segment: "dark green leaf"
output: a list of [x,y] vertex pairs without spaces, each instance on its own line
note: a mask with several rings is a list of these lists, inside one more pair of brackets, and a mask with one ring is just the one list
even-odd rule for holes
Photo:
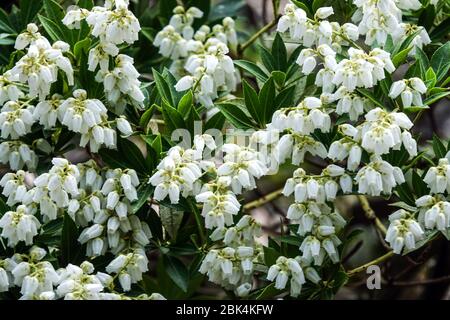
[[172,94],[168,84],[160,73],[154,69],[153,70],[153,74],[158,91],[161,98],[165,99],[168,104],[173,107],[177,106],[173,102]]
[[447,42],[435,51],[431,59],[430,63],[436,74],[438,83],[446,76],[450,68],[450,42]]
[[147,201],[152,193],[154,189],[154,187],[150,184],[142,183],[144,184],[141,184],[137,191],[138,195],[138,200],[132,203],[132,209],[133,213],[136,213]]
[[177,111],[182,115],[184,115],[184,119],[186,119],[190,112],[192,107],[193,107],[193,95],[191,90],[189,90],[181,99],[178,104]]
[[433,140],[432,145],[434,153],[437,158],[444,158],[447,152],[447,150],[446,148],[440,139],[437,135],[433,135]]
[[172,280],[183,292],[187,292],[189,280],[189,274],[188,270],[184,264],[178,259],[174,257],[165,255],[163,257],[163,262],[167,273]]
[[212,116],[206,123],[204,129],[205,132],[210,129],[216,129],[221,130],[223,127],[225,121],[225,117],[224,116],[221,112],[218,112]]
[[170,133],[178,128],[186,128],[186,124],[182,116],[177,109],[174,108],[169,105],[165,99],[163,99],[162,109],[162,113],[165,121],[166,127],[167,128],[169,133]]
[[231,103],[222,103],[216,105],[228,121],[236,127],[242,129],[255,127],[255,125],[252,121],[240,107],[235,104]]
[[261,123],[260,115],[261,109],[260,111],[260,106],[258,96],[256,92],[250,84],[244,79],[243,82],[243,91],[244,95],[245,105],[248,111],[253,118],[256,122]]
[[274,66],[275,70],[286,71],[287,69],[287,53],[285,45],[279,33],[276,33],[276,34],[272,47],[271,51],[274,62]]
[[70,263],[77,263],[76,258],[80,254],[78,254],[81,247],[78,241],[78,231],[77,227],[71,217],[65,212],[64,217],[61,240],[61,253],[62,265],[66,265]]
[[236,60],[235,59],[234,64],[248,72],[254,76],[260,81],[264,82],[268,79],[268,75],[258,66],[254,63],[249,61],[243,60]]
[[274,103],[276,96],[275,85],[272,76],[263,86],[259,94],[259,100],[260,110],[259,112],[262,116],[262,125],[265,125],[272,116],[276,109],[276,105]]

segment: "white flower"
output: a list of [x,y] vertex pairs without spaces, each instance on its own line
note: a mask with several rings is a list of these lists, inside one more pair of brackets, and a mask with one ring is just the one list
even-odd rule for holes
[[321,7],[316,10],[315,17],[318,19],[325,19],[330,16],[334,14],[333,8],[331,7]]
[[29,23],[27,26],[26,31],[22,33],[17,36],[14,48],[18,50],[22,50],[29,46],[30,45],[34,44],[36,41],[40,39],[47,42],[48,43],[47,39],[44,38],[38,31],[38,27],[33,23]]
[[365,117],[366,121],[363,125],[361,130],[362,140],[362,147],[369,152],[379,155],[389,153],[390,148],[398,151],[403,141],[407,150],[411,156],[415,156],[417,153],[417,147],[415,142],[411,136],[407,134],[402,133],[402,129],[407,130],[411,128],[413,124],[405,114],[395,112],[389,113],[378,107],[368,112]]
[[62,54],[65,52],[61,49],[66,46],[62,46],[60,42],[55,43],[53,47],[49,45],[48,41],[43,39],[38,39],[29,47],[27,52],[15,65],[10,72],[12,77],[23,83],[27,82],[29,87],[29,95],[31,98],[38,97],[42,101],[50,92],[51,84],[57,81],[58,70],[62,71],[66,74],[68,83],[71,87],[74,83],[73,74],[73,69],[70,60]]
[[394,253],[400,254],[404,248],[411,250],[416,247],[416,242],[422,239],[424,233],[418,222],[415,219],[413,215],[405,210],[401,209],[389,215],[390,224],[387,231],[385,239],[390,245],[393,249]]
[[159,53],[165,57],[169,57],[173,60],[179,59],[181,57],[186,57],[188,52],[187,51],[187,42],[176,30],[173,26],[169,25],[163,28],[163,30],[159,31],[156,36],[153,44],[157,47],[159,47]]
[[264,163],[258,159],[258,153],[250,148],[242,148],[234,144],[226,144],[221,148],[226,154],[224,157],[224,163],[216,170],[219,177],[226,177],[230,180],[229,183],[234,193],[239,194],[245,189],[250,190],[256,187],[255,178],[259,178],[267,173],[267,169]]
[[7,101],[17,101],[24,96],[24,93],[20,90],[15,82],[11,80],[11,76],[12,76],[10,71],[8,71],[3,74],[4,75],[0,75],[0,105],[2,105]]
[[431,167],[427,172],[424,178],[424,180],[427,184],[430,189],[431,194],[449,192],[450,188],[450,168],[449,159],[445,158],[440,159],[437,167]]
[[397,81],[392,84],[390,91],[389,96],[394,99],[401,95],[402,103],[404,107],[409,107],[412,103],[416,106],[422,106],[422,100],[421,95],[426,93],[427,89],[423,81],[419,78],[411,78]]
[[7,101],[0,110],[0,121],[1,137],[4,139],[11,137],[11,139],[17,139],[22,136],[23,136],[31,131],[31,128],[35,121],[33,114],[34,110],[34,106],[19,102],[11,101]]
[[257,259],[255,250],[252,247],[240,246],[236,248],[228,247],[221,249],[214,249],[210,250],[203,260],[199,270],[199,272],[207,275],[210,281],[221,285],[226,288],[235,289],[244,283],[250,282],[252,278],[253,268],[253,261]]
[[79,29],[81,26],[81,21],[82,21],[89,15],[89,11],[87,9],[76,7],[78,6],[72,6],[68,7],[67,12],[65,16],[62,20],[63,24],[65,25],[70,29]]
[[92,264],[86,261],[81,264],[81,267],[70,264],[65,268],[58,271],[60,277],[60,281],[56,290],[56,293],[58,297],[64,298],[64,300],[99,300],[100,296],[99,294],[103,291],[104,287],[99,278],[92,273],[94,269]]
[[110,56],[113,57],[117,56],[119,53],[119,49],[115,44],[111,43],[99,43],[96,47],[92,48],[89,52],[88,63],[88,71],[95,71],[98,65],[100,66],[100,70],[107,72],[109,70],[109,66]]
[[59,106],[58,111],[59,120],[72,131],[84,134],[88,132],[89,129],[101,123],[107,119],[107,109],[100,100],[94,99],[87,99],[87,92],[82,89],[78,89],[73,92],[73,97],[67,99]]
[[136,105],[140,106],[143,102],[145,98],[140,87],[141,82],[138,79],[140,75],[135,68],[133,58],[123,54],[120,54],[115,57],[115,67],[110,71],[105,71],[101,70],[96,74],[96,82],[103,82],[105,89],[105,91],[108,101],[114,105],[117,113],[122,113],[128,101]]
[[342,59],[337,65],[335,70],[335,75],[333,79],[333,84],[344,86],[349,92],[353,92],[358,87],[371,88],[379,81],[385,78],[384,70],[392,73],[395,69],[390,58],[390,54],[380,49],[375,49],[368,53],[368,54],[359,49],[351,48],[348,51],[349,59]]
[[201,169],[191,156],[195,153],[192,149],[185,150],[179,147],[174,147],[169,150],[167,155],[160,163],[157,168],[159,170],[149,179],[149,183],[156,187],[154,193],[155,199],[159,201],[169,196],[171,203],[178,203],[181,191],[184,197],[194,190],[194,183],[201,175]]
[[446,201],[444,197],[438,196],[434,197],[427,195],[416,200],[416,205],[420,208],[418,220],[428,229],[436,229],[443,232],[450,227],[450,203]]
[[213,188],[206,184],[204,190],[196,196],[196,201],[203,204],[202,215],[205,219],[205,227],[209,229],[216,227],[220,229],[224,227],[233,224],[233,216],[238,214],[241,205],[240,204],[233,193],[225,189],[227,186],[218,187],[215,193]]
[[300,294],[303,284],[306,283],[305,276],[302,268],[300,264],[296,259],[281,256],[277,258],[276,263],[270,267],[268,271],[267,278],[270,282],[271,281],[275,280],[275,288],[281,290],[285,288],[289,278],[291,278],[290,285],[290,296],[296,297]]
[[141,28],[138,20],[131,11],[129,11],[124,1],[122,5],[116,6],[116,8],[112,10],[99,7],[95,7],[91,10],[85,20],[92,29],[92,36],[99,37],[101,42],[112,43],[118,45],[124,43],[132,44],[134,42],[138,39],[138,34]]
[[15,211],[9,211],[4,214],[0,220],[0,228],[2,228],[1,236],[8,240],[8,246],[15,247],[18,242],[24,241],[26,245],[31,245],[33,242],[33,237],[36,236],[41,225],[37,218],[35,217],[32,209],[24,205],[19,205]]
[[120,254],[106,266],[106,271],[111,274],[111,273],[115,273],[119,275],[119,281],[124,291],[129,291],[131,288],[131,284],[136,283],[142,280],[142,274],[148,270],[148,260],[145,253],[142,249],[136,249],[131,252],[127,254]]
[[16,141],[5,141],[0,144],[0,163],[9,164],[10,168],[15,171],[22,169],[25,164],[30,172],[36,169],[38,162],[38,158],[34,151],[30,147],[30,146],[18,140]]
[[3,188],[2,194],[7,197],[8,197],[6,203],[9,207],[17,203],[23,202],[27,191],[26,178],[26,172],[20,170],[15,173],[6,173],[0,181],[0,184]]
[[393,166],[387,162],[378,158],[372,158],[371,162],[359,170],[354,180],[358,183],[358,193],[365,194],[372,196],[379,196],[381,193],[386,194],[391,194],[392,190],[396,185],[401,184],[405,181],[401,169]]
[[129,122],[123,116],[116,119],[116,121],[117,127],[121,133],[125,136],[128,136],[132,134],[133,132],[133,131]]

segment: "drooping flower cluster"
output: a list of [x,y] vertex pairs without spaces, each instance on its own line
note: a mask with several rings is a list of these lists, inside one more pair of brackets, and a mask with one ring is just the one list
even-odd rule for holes
[[334,263],[339,259],[337,247],[341,242],[335,234],[345,226],[346,222],[337,212],[333,212],[328,204],[334,201],[340,187],[344,192],[351,192],[351,178],[346,174],[344,169],[335,165],[330,165],[322,171],[321,175],[315,176],[307,175],[305,171],[300,168],[295,171],[293,177],[287,180],[283,192],[286,197],[294,193],[295,203],[290,206],[286,217],[291,220],[291,223],[299,223],[298,233],[305,237],[299,249],[303,252],[303,258],[309,260],[314,259],[315,265],[321,265],[326,253]]
[[369,0],[355,0],[353,2],[358,8],[353,15],[352,20],[357,23],[359,23],[358,28],[360,34],[365,35],[365,43],[371,45],[375,43],[380,46],[384,46],[388,40],[388,36],[391,36],[393,40],[400,41],[410,35],[415,33],[419,27],[421,31],[413,40],[414,46],[421,48],[423,44],[427,44],[431,42],[426,31],[423,27],[402,23],[402,10],[417,10],[421,8],[421,3],[417,0],[400,1],[390,0],[371,1]]
[[192,25],[195,18],[201,18],[204,13],[194,6],[186,10],[179,6],[174,9],[174,15],[167,26],[156,35],[154,45],[160,48],[159,52],[173,61],[170,69],[172,73],[178,76],[179,80],[175,87],[177,91],[183,91],[192,88],[198,101],[207,107],[211,107],[219,92],[231,92],[236,90],[236,86],[240,80],[239,74],[235,69],[232,60],[229,55],[229,46],[236,49],[237,43],[237,37],[234,28],[234,21],[228,17],[223,19],[222,23],[211,27],[204,25],[194,32]]
[[306,279],[316,284],[318,284],[321,279],[316,270],[312,267],[310,267],[308,261],[302,257],[288,258],[284,256],[277,257],[276,263],[269,268],[267,278],[270,281],[275,280],[275,288],[281,290],[285,288],[290,278],[290,295],[296,298],[300,294],[303,284],[306,283]]
[[422,239],[424,233],[421,227],[412,214],[406,210],[400,209],[389,216],[390,224],[385,237],[386,241],[390,244],[393,249],[394,253],[400,254],[404,248],[410,250],[415,248],[417,241]]
[[[138,20],[128,8],[129,4],[129,0],[117,0],[115,1],[105,1],[104,7],[98,6],[94,6],[90,11],[86,9],[74,6],[70,7],[62,22],[70,28],[75,28],[79,29],[83,20],[91,27],[91,34],[99,39],[98,44],[90,50],[88,59],[89,71],[95,71],[99,65],[101,67],[96,76],[96,80],[104,84],[107,99],[115,108],[116,112],[122,113],[125,107],[129,103],[140,107],[144,100],[144,96],[140,88],[139,74],[135,68],[133,58],[124,54],[119,54],[119,50],[118,46],[125,43],[131,44],[138,40],[138,34],[141,28]],[[112,66],[109,64],[112,57],[114,62]]]

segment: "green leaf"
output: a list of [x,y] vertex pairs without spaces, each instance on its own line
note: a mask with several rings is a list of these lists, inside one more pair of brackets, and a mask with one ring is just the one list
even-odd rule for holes
[[146,203],[152,193],[154,189],[154,187],[150,184],[144,183],[142,184],[141,184],[137,191],[138,197],[136,201],[132,203],[131,208],[132,208],[132,212],[135,213]]
[[272,71],[271,74],[271,76],[274,80],[277,85],[278,88],[282,88],[284,85],[287,77],[286,73],[285,73],[281,71]]
[[205,132],[210,129],[215,129],[222,130],[225,120],[225,119],[224,115],[220,112],[218,112],[212,116],[206,123],[204,129]]
[[126,139],[118,139],[118,146],[123,158],[127,160],[129,167],[135,169],[139,173],[143,174],[149,171],[149,169],[146,164],[146,162],[141,151],[133,141]]
[[64,213],[63,224],[61,239],[61,262],[64,266],[70,263],[76,263],[76,257],[79,255],[80,245],[78,242],[78,231],[77,227],[75,223],[70,216],[66,213]]
[[161,98],[165,99],[168,104],[173,107],[176,106],[173,102],[172,94],[168,84],[160,73],[154,69],[153,70],[153,74],[158,91]]
[[446,92],[442,92],[434,94],[425,99],[424,102],[425,105],[430,105],[439,100],[449,95],[450,95],[450,91],[444,91]]
[[282,236],[276,237],[276,239],[282,242],[293,245],[299,247],[300,247],[301,243],[302,243],[301,239],[297,236],[289,235],[286,235]]
[[434,87],[437,81],[437,79],[436,75],[434,71],[431,67],[429,67],[425,75],[425,83],[428,89],[430,89]]
[[186,119],[190,112],[192,107],[193,107],[193,95],[191,90],[189,90],[181,99],[178,104],[177,108],[178,112],[182,115],[184,115],[184,119]]
[[274,59],[274,66],[275,70],[286,71],[287,67],[287,53],[285,45],[279,33],[277,32],[273,43],[271,51],[273,59]]
[[366,89],[360,88],[358,88],[357,91],[358,92],[370,100],[375,104],[380,107],[384,109],[385,107],[383,103],[376,98],[374,94]]
[[325,4],[326,0],[314,0],[312,4],[312,8],[314,13],[321,7],[325,6]]
[[426,72],[430,66],[430,63],[428,58],[424,51],[421,48],[417,47],[416,48],[415,54],[416,62],[418,65],[419,69],[419,73],[417,76],[421,77],[419,78],[424,78],[426,74]]
[[295,4],[298,7],[304,10],[307,14],[309,18],[313,18],[311,17],[313,16],[309,8],[303,3],[297,0],[291,0],[291,2]]
[[277,96],[274,105],[276,106],[276,110],[277,109],[285,107],[289,107],[292,106],[295,92],[295,84],[291,86],[286,88],[281,91]]
[[435,5],[428,4],[422,11],[419,17],[419,19],[417,25],[422,26],[427,30],[429,30],[433,27],[433,23],[435,19],[436,15]]
[[282,293],[284,291],[275,288],[275,283],[271,283],[258,292],[257,296],[254,298],[257,300],[264,300],[272,298]]
[[183,211],[175,210],[175,209],[164,206],[160,206],[160,212],[159,212],[162,224],[164,228],[173,240],[174,239],[175,239],[183,218]]
[[235,60],[234,63],[237,66],[243,69],[248,72],[254,76],[260,81],[264,82],[268,79],[268,75],[258,66],[254,63],[249,61],[243,60]]
[[415,194],[419,197],[424,195],[429,194],[429,189],[427,185],[423,180],[421,176],[415,171],[417,170],[413,170],[412,173],[412,184],[414,187]]
[[2,9],[0,7],[0,31],[2,31],[9,34],[13,34],[16,33],[16,32],[13,27],[7,13]]
[[178,110],[170,106],[168,102],[164,99],[163,98],[162,111],[163,117],[165,121],[166,127],[169,133],[170,133],[178,128],[186,128],[186,124],[182,116]]
[[64,17],[64,13],[62,8],[58,3],[53,0],[43,0],[45,12],[46,12],[46,17],[52,20],[56,20],[61,21]]
[[269,267],[274,264],[275,264],[277,259],[281,254],[279,251],[273,248],[264,246],[263,248],[264,254],[264,261],[265,265]]
[[63,40],[66,38],[64,32],[60,30],[59,25],[52,20],[51,20],[39,14],[38,17],[45,30],[49,36],[53,41]]
[[0,197],[0,217],[5,213],[10,210],[9,206],[7,206],[4,200]]
[[163,263],[166,269],[167,273],[172,280],[183,292],[187,292],[189,281],[189,274],[188,270],[184,264],[178,259],[174,257],[165,255],[163,257]]
[[143,113],[139,121],[139,125],[143,128],[146,129],[149,122],[153,115],[157,105],[153,104]]
[[262,86],[259,96],[260,113],[262,116],[262,125],[265,125],[272,116],[276,109],[276,105],[274,103],[276,97],[276,93],[274,81],[272,77]]
[[439,41],[446,36],[447,36],[450,31],[450,17],[448,17],[448,18],[438,24],[435,29],[431,32],[430,37],[433,42],[437,42]]
[[406,59],[408,57],[408,53],[412,50],[412,46],[401,51],[393,56],[392,61],[395,67],[397,67],[403,63]]
[[256,122],[261,123],[260,114],[261,110],[260,109],[259,99],[257,94],[253,87],[249,85],[247,81],[244,79],[242,83],[243,83],[243,91],[244,95],[245,105],[248,111],[253,118]]
[[90,10],[92,9],[94,5],[94,1],[92,0],[78,0],[77,5],[79,6],[77,7],[84,8]]
[[438,136],[434,134],[433,136],[432,145],[435,156],[440,159],[440,158],[444,158],[447,152],[447,150],[446,148]]
[[20,22],[22,26],[23,29],[25,29],[28,23],[32,22],[36,16],[39,11],[41,10],[43,3],[42,1],[30,0],[21,0],[20,3],[20,18],[21,16]]
[[435,51],[432,57],[430,62],[432,67],[436,74],[438,84],[445,76],[446,76],[450,68],[450,42],[447,42]]
[[75,44],[74,49],[74,54],[76,58],[77,56],[77,60],[80,60],[83,53],[87,54],[89,50],[91,44],[91,40],[90,38],[86,38],[84,39],[79,41]]
[[404,107],[403,111],[407,113],[416,113],[420,111],[430,109],[430,107],[425,105],[426,106],[414,106]]
[[270,72],[276,69],[275,66],[275,62],[271,52],[263,46],[259,44],[258,48],[258,52],[260,56],[262,62],[265,68]]
[[400,185],[398,185],[395,189],[397,194],[401,201],[413,206],[415,205],[415,200],[413,196],[412,195],[413,193],[407,185],[408,184],[404,183]]
[[252,121],[247,115],[240,107],[235,104],[231,103],[222,103],[216,105],[228,121],[236,127],[241,129],[252,128],[256,126]]
[[387,205],[403,209],[411,212],[415,212],[417,209],[417,208],[406,203],[402,201],[397,201],[399,202],[390,203]]

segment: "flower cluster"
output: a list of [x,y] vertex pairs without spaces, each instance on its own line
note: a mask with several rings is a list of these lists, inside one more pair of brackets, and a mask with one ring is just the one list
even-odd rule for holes
[[[365,35],[365,43],[371,45],[376,42],[379,45],[383,46],[387,41],[389,36],[396,40],[401,40],[411,34],[415,33],[415,28],[408,24],[402,23],[402,10],[417,10],[421,8],[421,3],[417,0],[400,1],[388,0],[377,1],[363,0],[355,0],[354,3],[358,8],[353,15],[352,21],[359,23],[358,29],[360,34]],[[421,47],[422,44],[427,44],[431,42],[428,35],[423,27],[419,27],[422,31],[413,40],[415,46]]]
[[390,224],[385,237],[386,241],[390,244],[393,249],[394,253],[401,254],[403,247],[410,250],[416,248],[416,241],[422,239],[424,233],[421,227],[412,214],[406,210],[400,209],[389,216]]
[[309,266],[309,263],[304,259],[300,257],[292,258],[288,258],[284,256],[277,257],[276,263],[269,268],[267,278],[270,281],[275,280],[275,288],[281,290],[285,288],[289,279],[290,279],[290,296],[297,297],[301,293],[302,285],[306,283],[306,279],[316,284],[322,279],[314,268]]
[[[119,54],[119,45],[126,43],[131,44],[138,40],[138,34],[141,28],[138,20],[128,8],[129,4],[129,0],[117,0],[115,1],[106,1],[104,6],[95,6],[90,11],[86,9],[74,6],[70,7],[62,22],[70,28],[75,28],[79,29],[83,20],[91,27],[91,34],[99,39],[98,44],[90,50],[88,59],[89,71],[95,71],[99,65],[101,67],[96,76],[96,80],[104,84],[107,100],[116,107],[116,112],[121,113],[128,103],[139,106],[144,102],[144,96],[140,88],[139,74],[135,68],[133,58],[124,54]],[[115,58],[112,67],[110,63],[111,58]]]
[[203,12],[194,6],[186,10],[179,6],[174,9],[174,13],[168,25],[156,35],[154,45],[160,48],[159,52],[173,61],[170,69],[174,75],[178,75],[179,81],[175,87],[177,91],[183,91],[192,88],[198,101],[207,107],[211,107],[219,92],[227,92],[235,91],[237,85],[240,80],[238,72],[234,68],[233,62],[229,55],[229,46],[236,49],[237,43],[237,37],[234,28],[234,21],[228,17],[224,18],[221,24],[211,27],[204,25],[194,32],[192,25],[195,18],[203,17]]

